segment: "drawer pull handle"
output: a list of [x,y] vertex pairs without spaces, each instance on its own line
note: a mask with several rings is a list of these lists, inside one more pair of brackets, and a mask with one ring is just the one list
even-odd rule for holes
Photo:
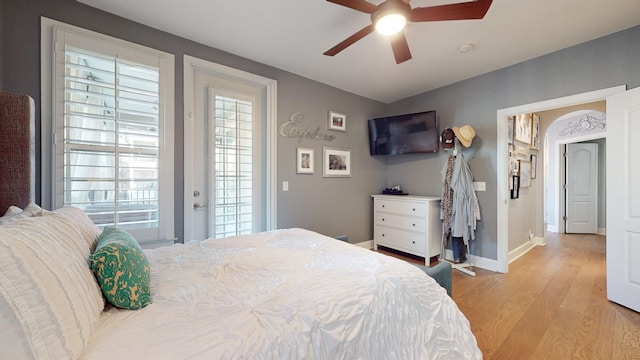
[[413,227],[415,227],[415,224],[412,224]]
[[386,234],[382,234],[382,237],[386,236],[384,235]]
[[412,210],[415,211],[417,209],[413,208]]
[[415,241],[412,241],[413,244],[415,244]]
[[382,205],[383,209],[385,206],[386,205]]
[[382,221],[385,221],[384,217],[383,219],[382,217]]

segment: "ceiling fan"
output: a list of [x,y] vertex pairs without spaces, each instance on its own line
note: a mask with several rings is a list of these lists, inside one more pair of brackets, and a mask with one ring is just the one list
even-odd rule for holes
[[324,55],[333,56],[374,31],[390,36],[391,44],[397,65],[412,58],[403,29],[407,22],[419,22],[474,19],[483,19],[493,0],[481,0],[436,6],[411,8],[408,0],[387,0],[377,5],[368,2],[364,0],[327,0],[327,1],[366,13],[371,15],[371,23],[324,53]]

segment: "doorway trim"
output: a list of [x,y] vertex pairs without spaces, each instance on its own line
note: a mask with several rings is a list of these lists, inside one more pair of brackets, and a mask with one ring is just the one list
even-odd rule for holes
[[[597,133],[588,135],[566,139],[559,140],[553,143],[556,149],[556,159],[554,159],[555,172],[557,176],[555,180],[558,188],[555,195],[553,204],[556,217],[555,221],[557,225],[555,230],[559,233],[565,233],[566,225],[563,220],[563,216],[566,215],[565,195],[562,186],[562,182],[564,178],[566,170],[564,166],[564,157],[562,153],[562,147],[569,144],[579,143],[580,142],[601,139],[606,139],[605,133]],[[557,121],[563,117],[559,117]],[[544,183],[546,187],[548,184]],[[551,230],[548,227],[547,230]]]
[[192,239],[191,221],[193,186],[194,171],[191,160],[193,156],[191,144],[193,143],[194,113],[194,91],[196,74],[201,73],[246,85],[259,89],[265,98],[260,101],[265,103],[266,131],[266,156],[265,197],[266,205],[265,224],[266,230],[274,230],[277,225],[277,131],[277,81],[262,76],[190,56],[184,54],[184,88],[184,162],[184,238],[185,242]]
[[496,169],[497,193],[497,237],[496,241],[497,253],[497,272],[508,273],[509,259],[508,239],[509,227],[509,184],[507,176],[504,175],[508,173],[508,144],[507,140],[508,126],[508,117],[512,115],[550,110],[558,108],[572,106],[592,102],[606,100],[607,96],[626,91],[626,85],[617,86],[574,95],[506,108],[497,111]]

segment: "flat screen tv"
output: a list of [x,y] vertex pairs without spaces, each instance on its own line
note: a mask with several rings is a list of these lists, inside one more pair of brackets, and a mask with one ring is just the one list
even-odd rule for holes
[[397,155],[415,153],[434,153],[438,151],[439,136],[437,120],[435,111],[428,111],[416,113],[377,118],[368,120],[370,151],[370,155]]

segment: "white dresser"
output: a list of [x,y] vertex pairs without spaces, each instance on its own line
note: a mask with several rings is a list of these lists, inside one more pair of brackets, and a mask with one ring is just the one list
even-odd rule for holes
[[440,255],[442,234],[442,227],[440,217],[440,198],[425,196],[381,195],[372,195],[374,202],[374,247],[376,251],[379,245],[425,258],[425,265],[429,266],[430,257]]

